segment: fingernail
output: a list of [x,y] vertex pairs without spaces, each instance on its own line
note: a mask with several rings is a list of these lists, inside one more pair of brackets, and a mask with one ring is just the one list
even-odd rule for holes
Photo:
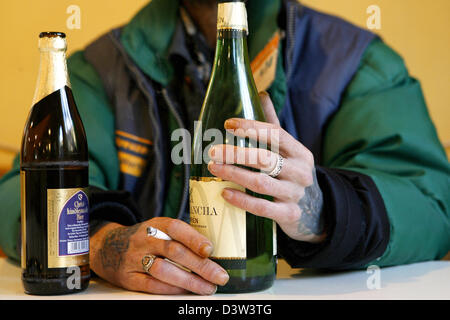
[[200,295],[212,295],[216,293],[217,291],[217,286],[215,285],[211,286],[209,285],[207,286],[200,291],[199,292]]
[[239,121],[238,121],[234,119],[229,119],[227,120],[226,120],[224,125],[225,129],[235,129],[239,127]]
[[269,93],[266,91],[262,91],[258,93],[260,94],[258,95],[263,96],[269,96]]
[[228,273],[224,270],[220,272],[218,276],[218,283],[223,286],[224,285],[229,281],[229,277]]
[[210,294],[213,295],[217,292],[217,286],[215,286],[214,291]]
[[213,250],[213,248],[210,244],[206,243],[202,245],[200,249],[200,254],[205,257],[209,257],[211,254]]
[[212,147],[210,148],[208,153],[209,153],[210,158],[213,158],[215,156],[216,148],[214,147]]
[[212,172],[214,171],[213,164],[215,163],[211,160],[210,162],[209,160],[208,166],[207,166],[209,171]]
[[220,167],[222,164],[223,163],[216,162],[212,160],[208,163],[208,170],[212,173],[217,172],[217,171]]
[[231,191],[227,189],[223,189],[222,193],[222,197],[226,198],[230,198],[232,195],[232,191]]

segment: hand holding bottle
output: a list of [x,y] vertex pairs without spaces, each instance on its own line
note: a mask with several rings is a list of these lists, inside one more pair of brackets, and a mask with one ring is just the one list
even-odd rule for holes
[[[213,294],[216,290],[216,285],[224,285],[228,280],[227,272],[208,258],[212,251],[212,246],[211,242],[186,223],[176,219],[158,217],[129,227],[113,223],[106,224],[91,237],[91,269],[102,278],[116,285],[129,290],[158,294],[183,294],[189,292],[205,295]],[[167,234],[172,240],[159,239],[146,234],[149,226],[156,228]],[[143,260],[144,256],[155,256],[147,273],[143,267]],[[164,258],[168,259],[194,272],[189,272],[178,267]]]
[[[222,196],[230,203],[255,215],[273,219],[287,235],[296,240],[319,243],[325,239],[324,224],[322,211],[323,203],[322,193],[318,184],[315,171],[314,158],[311,152],[281,127],[272,103],[267,93],[262,93],[260,96],[267,122],[234,118],[225,121],[225,128],[237,135],[244,133],[250,138],[269,145],[277,144],[280,154],[283,158],[283,166],[278,176],[274,178],[264,173],[272,171],[277,164],[278,154],[269,150],[237,147],[232,145],[216,145],[210,149],[209,155],[212,160],[208,166],[209,171],[214,175],[228,181],[231,181],[257,193],[274,197],[274,201],[254,197],[246,193],[228,188],[223,191]],[[235,165],[241,165],[262,170],[262,172],[251,171]],[[256,156],[257,161],[252,161],[251,152]]]

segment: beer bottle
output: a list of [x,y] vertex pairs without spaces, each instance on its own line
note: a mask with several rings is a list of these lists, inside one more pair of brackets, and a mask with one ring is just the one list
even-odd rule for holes
[[[218,288],[218,292],[225,293],[252,292],[268,288],[273,285],[276,269],[276,251],[275,224],[272,220],[251,214],[226,202],[221,195],[224,188],[231,188],[240,190],[257,197],[261,196],[234,183],[213,176],[208,170],[208,148],[215,144],[225,143],[241,147],[256,147],[255,141],[231,135],[224,130],[224,122],[230,118],[243,118],[252,120],[265,121],[264,115],[249,63],[247,44],[247,19],[245,3],[237,1],[222,1],[218,5],[218,26],[217,43],[214,64],[208,88],[194,136],[190,182],[190,224],[212,241],[214,248],[211,258],[228,271],[230,278],[226,285]],[[211,142],[213,137],[222,136],[224,140]],[[214,135],[212,130],[220,130],[220,134]]]
[[21,254],[22,280],[25,292],[29,294],[44,295],[64,294],[81,291],[87,288],[90,279],[89,256],[89,236],[88,232],[89,218],[88,187],[88,151],[85,131],[72,94],[66,64],[66,41],[64,32],[44,32],[39,35],[40,64],[37,85],[31,109],[23,132],[20,159],[21,197],[21,228],[22,250]]

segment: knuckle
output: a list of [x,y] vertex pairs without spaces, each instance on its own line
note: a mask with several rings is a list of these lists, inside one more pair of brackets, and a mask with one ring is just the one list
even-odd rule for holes
[[269,215],[269,208],[266,204],[262,203],[259,203],[255,205],[255,210],[258,214],[262,216],[266,216]]
[[304,187],[307,187],[313,184],[314,182],[313,176],[313,172],[308,170],[304,168],[300,168],[300,169],[295,170],[295,179],[297,183]]
[[183,226],[187,223],[181,220],[170,218],[166,218],[168,219],[167,224],[167,230],[166,230],[169,235],[174,235],[179,233],[185,227]]
[[171,241],[168,247],[168,251],[167,254],[171,259],[178,260],[184,256],[185,252],[185,250],[183,246],[177,242]]
[[168,221],[167,226],[167,231],[171,233],[178,228],[179,221],[174,219],[170,219],[172,220]]
[[242,197],[239,199],[240,205],[240,207],[245,208],[251,210],[250,208],[251,204],[250,200],[246,197]]
[[272,180],[271,179],[267,179],[267,176],[265,175],[258,175],[254,182],[255,188],[258,193],[266,194],[269,193],[270,190],[273,190],[274,184]]
[[309,150],[305,148],[306,150],[306,151],[304,155],[305,160],[309,167],[314,167],[314,157],[310,150]]
[[200,292],[200,286],[198,282],[198,280],[195,276],[188,274],[185,279],[184,282],[184,287],[188,290],[192,292]]
[[297,203],[302,199],[305,193],[304,194],[304,189],[302,188],[297,188],[293,198],[293,201],[291,202]]
[[296,222],[299,218],[300,214],[299,209],[297,205],[293,205],[289,207],[286,213],[285,218],[288,223],[292,223]]
[[289,137],[291,136],[287,131],[280,127],[276,129],[279,131],[280,140],[284,141],[288,141]]
[[289,189],[290,191],[285,193],[286,195],[286,200],[289,202],[294,203],[298,203],[302,197],[303,195],[302,188],[301,188],[297,185]]
[[255,179],[254,183],[253,184],[256,192],[263,193],[264,193],[265,189],[265,185],[262,178],[258,179]]
[[214,273],[215,269],[213,264],[207,259],[203,259],[199,261],[198,266],[197,268],[200,275],[204,278],[211,278],[211,277]]
[[311,186],[314,182],[312,174],[312,172],[303,172],[301,175],[301,180],[303,184],[307,187],[307,186]]

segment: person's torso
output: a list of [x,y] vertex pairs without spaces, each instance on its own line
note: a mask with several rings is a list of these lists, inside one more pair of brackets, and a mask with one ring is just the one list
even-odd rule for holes
[[[171,160],[171,149],[177,141],[171,141],[171,132],[178,128],[184,128],[192,134],[193,121],[197,119],[206,90],[213,56],[202,43],[202,37],[190,33],[186,21],[179,21],[170,49],[170,61],[174,65],[175,75],[169,85],[163,86],[154,81],[137,67],[120,42],[120,29],[115,30],[99,39],[86,49],[85,56],[98,72],[102,80],[115,115],[116,144],[120,166],[120,189],[131,191],[145,219],[162,215],[188,219],[187,211],[189,164],[174,164]],[[343,92],[357,70],[363,52],[375,36],[340,19],[320,13],[300,5],[295,1],[287,1],[280,14],[281,19],[279,36],[284,34],[277,48],[279,53],[274,63],[277,69],[268,76],[259,77],[273,98],[282,126],[312,152],[319,165],[321,161],[323,133],[330,118],[338,111]],[[98,51],[109,51],[109,60],[99,59]],[[264,52],[257,57],[270,58],[270,52]],[[268,38],[268,46],[273,46],[273,38]]]

